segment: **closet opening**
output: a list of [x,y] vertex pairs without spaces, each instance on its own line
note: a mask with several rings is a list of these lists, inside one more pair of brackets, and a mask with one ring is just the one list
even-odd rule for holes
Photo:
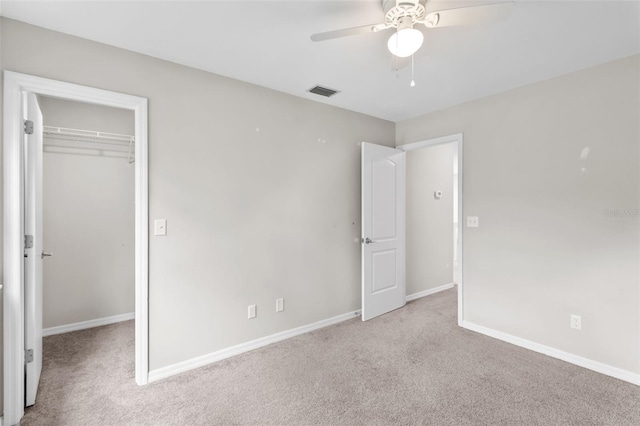
[[[42,325],[43,331],[42,370],[38,392],[49,393],[48,387],[60,389],[62,382],[73,383],[82,376],[118,374],[135,375],[135,148],[135,120],[134,111],[43,96],[37,96],[43,120],[42,179],[43,262],[42,269]],[[27,385],[26,406],[37,403],[30,395]]]

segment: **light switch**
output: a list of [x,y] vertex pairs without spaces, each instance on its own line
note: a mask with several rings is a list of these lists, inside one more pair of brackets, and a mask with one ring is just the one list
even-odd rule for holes
[[163,236],[167,235],[167,223],[166,219],[156,219],[154,222],[154,235],[157,236]]
[[472,216],[467,216],[467,227],[471,228],[472,227],[479,227],[479,221],[478,217]]

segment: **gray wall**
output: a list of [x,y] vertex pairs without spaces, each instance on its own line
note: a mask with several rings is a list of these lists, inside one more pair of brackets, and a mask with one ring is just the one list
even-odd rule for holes
[[[460,132],[464,132],[464,216],[479,216],[480,228],[464,228],[464,262],[465,320],[636,373],[640,372],[640,320],[639,217],[607,217],[606,210],[639,209],[640,56],[633,56],[409,120],[396,124],[397,143],[402,144]],[[582,315],[582,331],[569,328],[571,314]],[[588,158],[580,159],[585,146],[591,148]]]
[[[407,151],[407,221],[406,225],[407,235],[406,239],[407,271],[407,294],[417,293],[453,282],[453,167],[454,147],[452,143]],[[443,192],[442,198],[436,199],[433,193],[438,190]]]
[[[3,346],[4,338],[3,334],[4,328],[2,325],[4,316],[3,309],[4,304],[3,299],[4,290],[0,290],[0,383],[3,383],[0,386],[0,413],[3,413],[4,395],[4,383],[3,379],[4,369],[3,354],[4,356]],[[0,71],[4,69],[3,57],[2,53],[4,46],[4,41],[2,36],[3,32],[4,20],[0,17]],[[3,155],[2,149],[0,149],[0,183],[3,179],[3,165],[2,161]],[[4,81],[4,77],[0,75],[0,99],[4,100],[3,93]],[[3,105],[3,100],[0,104],[0,135],[2,135]],[[0,197],[0,220],[3,216],[3,205],[4,197]],[[0,241],[3,241],[4,235],[4,226],[0,224]],[[3,261],[0,261],[0,277],[4,277],[3,266]],[[0,245],[0,252],[1,254],[3,249]]]
[[[360,305],[360,188],[360,140],[393,147],[395,125],[386,121],[276,92],[268,89],[3,18],[3,65],[5,69],[141,96],[149,99],[149,157],[150,219],[167,218],[167,237],[150,237],[150,369],[155,369],[240,343],[358,309]],[[258,318],[247,321],[247,305],[258,304]],[[275,298],[285,297],[285,312],[275,314]]]
[[[44,261],[43,327],[46,328],[133,312],[135,296],[134,234],[135,190],[134,165],[128,163],[128,159],[92,155],[93,151],[75,149],[51,153],[47,144],[61,141],[45,139],[45,150],[43,163],[44,243],[45,250],[54,252],[54,256]],[[134,113],[130,111],[44,97],[39,97],[45,125],[132,135],[134,134]],[[95,144],[61,142],[68,146],[101,147]]]
[[43,113],[44,125],[49,126],[65,127],[86,130],[92,130],[129,135],[133,135],[135,130],[135,125],[134,121],[135,115],[133,111],[80,102],[71,101],[45,96],[39,96],[39,101],[41,109]]

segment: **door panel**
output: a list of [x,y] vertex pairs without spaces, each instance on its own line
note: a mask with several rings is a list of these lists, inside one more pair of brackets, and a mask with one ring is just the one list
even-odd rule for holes
[[24,119],[33,121],[33,133],[24,136],[25,194],[25,234],[33,237],[32,248],[25,248],[25,350],[33,350],[33,361],[26,363],[26,373],[25,405],[30,406],[35,403],[39,380],[42,368],[42,311],[43,259],[42,255],[43,249],[42,174],[43,142],[43,120],[37,97],[30,93],[24,93],[23,98]]
[[362,149],[362,319],[365,321],[406,305],[405,263],[406,155],[403,151],[375,144],[363,143]]
[[391,250],[381,251],[372,253],[372,266],[373,270],[372,277],[372,294],[376,294],[379,292],[389,289],[394,288],[398,285],[397,278],[397,250]]
[[386,160],[378,161],[372,163],[372,212],[372,231],[371,238],[375,240],[396,238],[396,198],[395,177],[397,170],[396,163]]

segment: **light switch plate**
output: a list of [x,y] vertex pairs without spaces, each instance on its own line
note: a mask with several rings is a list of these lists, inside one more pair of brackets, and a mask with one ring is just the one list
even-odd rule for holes
[[280,312],[284,311],[284,299],[282,298],[278,298],[280,299],[276,299],[276,312]]
[[252,319],[256,318],[257,314],[257,306],[255,305],[249,305],[248,308],[248,319]]
[[479,227],[479,221],[478,217],[474,216],[467,216],[467,227],[471,228],[472,227]]
[[167,235],[167,223],[166,219],[156,219],[154,222],[154,235],[157,236],[163,236]]

